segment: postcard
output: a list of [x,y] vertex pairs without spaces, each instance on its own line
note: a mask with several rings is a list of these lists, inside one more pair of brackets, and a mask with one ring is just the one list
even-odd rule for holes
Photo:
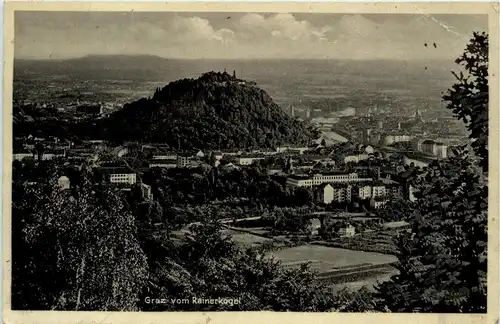
[[499,314],[498,255],[498,58],[499,24],[498,3],[108,3],[78,2],[58,3],[8,2],[5,6],[3,134],[4,322],[9,323],[136,323],[193,322],[200,323],[338,321],[394,323],[497,323]]

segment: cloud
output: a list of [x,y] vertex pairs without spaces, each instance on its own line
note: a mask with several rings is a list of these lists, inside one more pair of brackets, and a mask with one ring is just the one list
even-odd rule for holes
[[[454,58],[460,54],[471,35],[473,26],[486,25],[488,20],[474,16],[468,20],[467,15],[444,17],[417,15],[386,15],[381,19],[360,15],[322,15],[323,19],[317,19],[318,15],[268,14],[253,13],[234,15],[229,20],[226,14],[208,16],[201,14],[158,14],[154,16],[118,14],[73,17],[57,13],[43,20],[38,12],[36,16],[26,16],[16,21],[16,31],[15,48],[17,57],[49,57],[80,56],[88,54],[151,54],[170,57],[191,58],[339,58],[376,59]],[[423,46],[424,42],[440,44],[437,49]]]

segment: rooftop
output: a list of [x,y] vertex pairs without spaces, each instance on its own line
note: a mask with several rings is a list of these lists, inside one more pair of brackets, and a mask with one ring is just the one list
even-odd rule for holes
[[175,160],[171,159],[154,159],[149,161],[150,164],[169,164],[176,165],[177,162]]
[[103,167],[99,167],[99,171],[100,170],[106,173],[112,173],[131,174],[135,174],[136,172],[129,167],[127,166],[105,166]]

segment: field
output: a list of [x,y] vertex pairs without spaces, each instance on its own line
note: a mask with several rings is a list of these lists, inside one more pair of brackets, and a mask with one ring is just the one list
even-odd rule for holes
[[364,285],[371,286],[375,285],[379,281],[384,281],[389,279],[397,271],[390,265],[398,260],[392,255],[377,253],[357,251],[316,245],[304,245],[278,251],[270,254],[277,259],[281,260],[285,266],[292,267],[297,267],[305,263],[309,263],[311,269],[319,273],[319,280],[324,283],[338,288],[347,285],[354,289],[358,288]]
[[239,245],[247,247],[259,245],[267,241],[271,241],[270,239],[255,235],[248,233],[239,232],[231,230],[227,230],[223,232],[226,234],[230,234],[234,242]]
[[323,271],[331,270],[333,268],[365,264],[385,264],[397,261],[395,256],[385,254],[350,250],[339,248],[335,248],[316,245],[304,245],[285,249],[273,253],[274,258],[281,260],[285,264],[292,262],[307,261],[312,261],[315,266],[318,265],[318,270]]

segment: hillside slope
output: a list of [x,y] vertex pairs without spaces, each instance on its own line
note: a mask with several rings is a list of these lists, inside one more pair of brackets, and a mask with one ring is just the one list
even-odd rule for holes
[[184,149],[191,148],[271,148],[284,144],[307,144],[319,135],[311,126],[291,118],[272,100],[268,94],[253,83],[237,79],[226,73],[207,72],[197,79],[184,79],[173,82],[161,89],[157,89],[152,98],[142,99],[126,105],[120,110],[111,115],[104,123],[106,137],[110,140],[119,142],[123,141],[164,142],[175,148],[179,147]]

